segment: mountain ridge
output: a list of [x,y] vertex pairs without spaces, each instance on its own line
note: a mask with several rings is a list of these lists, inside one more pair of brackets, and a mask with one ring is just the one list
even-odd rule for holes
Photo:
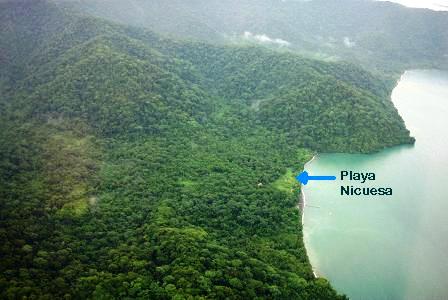
[[[2,61],[0,140],[0,181],[1,297],[10,298],[32,297],[89,299],[108,298],[232,298],[342,299],[325,279],[314,277],[303,243],[300,216],[296,206],[301,187],[292,180],[279,187],[279,180],[299,171],[315,151],[373,152],[388,146],[414,142],[389,98],[391,82],[353,65],[306,59],[292,53],[280,53],[264,48],[226,46],[172,40],[143,29],[113,23],[60,8],[51,1],[1,2],[0,16],[1,44],[7,62]],[[20,45],[25,50],[14,53]]]

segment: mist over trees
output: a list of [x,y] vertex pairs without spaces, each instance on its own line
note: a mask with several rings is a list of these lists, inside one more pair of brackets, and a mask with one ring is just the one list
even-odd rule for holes
[[[448,68],[448,12],[438,12],[425,9],[412,9],[389,2],[365,0],[318,0],[306,1],[284,0],[232,0],[228,1],[210,0],[196,0],[192,1],[170,0],[161,2],[140,0],[133,0],[130,6],[119,0],[103,1],[66,1],[66,5],[93,15],[124,23],[143,27],[179,38],[193,39],[217,43],[253,43],[296,51],[307,56],[330,60],[344,60],[358,63],[378,72],[394,73],[413,68]],[[263,42],[263,38],[248,39],[245,33],[273,40],[283,40],[281,44]]]

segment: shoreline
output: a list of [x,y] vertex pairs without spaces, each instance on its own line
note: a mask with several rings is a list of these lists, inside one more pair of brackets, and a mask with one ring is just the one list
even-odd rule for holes
[[[308,251],[306,248],[305,240],[304,235],[304,221],[306,202],[306,198],[305,194],[303,190],[303,186],[301,183],[300,187],[300,191],[299,200],[298,206],[297,206],[301,214],[302,233],[302,237],[308,259],[314,278],[318,278],[317,274],[314,269],[314,268],[309,259],[308,255]],[[317,154],[316,153],[311,159],[305,163],[303,169],[305,170],[306,165],[310,163],[316,158]]]
[[[304,224],[304,217],[306,202],[306,198],[305,194],[303,190],[303,186],[301,183],[300,188],[300,193],[298,207],[301,213],[301,221],[302,227]],[[304,164],[304,168],[303,169],[305,170],[306,165],[312,162],[316,157],[316,155],[312,155],[314,156],[308,161]]]

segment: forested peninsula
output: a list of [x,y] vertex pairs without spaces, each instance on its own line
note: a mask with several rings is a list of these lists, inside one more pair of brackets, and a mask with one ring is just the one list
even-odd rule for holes
[[0,283],[0,299],[203,299],[207,298],[232,299],[342,299],[325,279],[314,277],[303,245],[300,215],[296,207],[300,190],[293,177],[315,151],[367,153],[414,141],[390,99],[393,82],[347,62],[328,62],[250,45],[222,45],[168,38],[143,28],[114,23],[49,1],[7,1],[0,3]]

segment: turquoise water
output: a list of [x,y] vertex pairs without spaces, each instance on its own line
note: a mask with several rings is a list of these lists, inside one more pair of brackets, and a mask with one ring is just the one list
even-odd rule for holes
[[[436,71],[408,71],[402,77],[392,95],[392,99],[411,133],[417,140],[415,146],[400,146],[371,155],[321,154],[305,168],[312,175],[337,175],[339,180],[332,182],[310,182],[304,189],[306,200],[304,223],[305,242],[312,265],[318,275],[328,278],[336,289],[354,299],[448,299],[448,73]],[[393,187],[393,196],[340,196],[341,184],[369,187]],[[376,173],[376,180],[363,184],[340,180],[340,170],[349,170]]]

